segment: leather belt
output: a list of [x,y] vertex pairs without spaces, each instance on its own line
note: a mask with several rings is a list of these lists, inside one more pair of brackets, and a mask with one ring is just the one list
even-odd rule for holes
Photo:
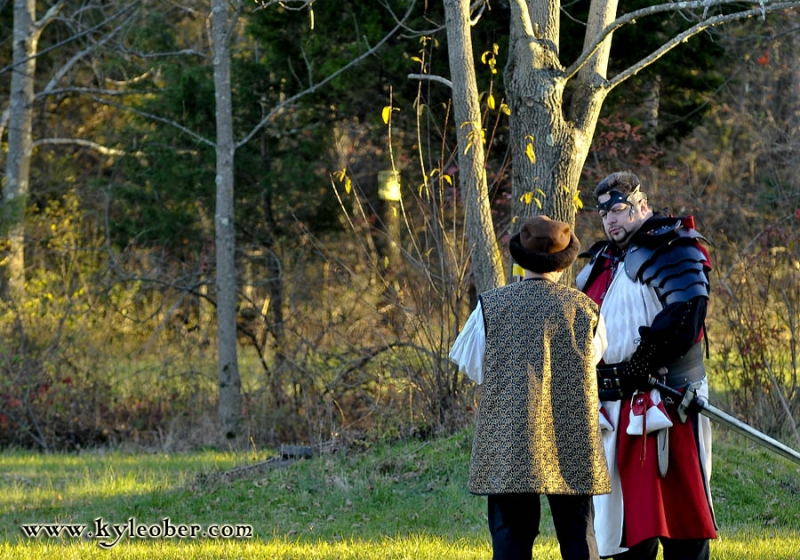
[[[687,353],[673,362],[668,368],[668,372],[664,380],[665,384],[674,388],[679,388],[685,386],[694,381],[702,380],[705,376],[705,370],[703,360],[703,351],[701,343],[697,343],[689,349]],[[630,395],[627,389],[623,389],[623,384],[619,373],[626,362],[597,365],[599,400],[604,401],[620,400]]]

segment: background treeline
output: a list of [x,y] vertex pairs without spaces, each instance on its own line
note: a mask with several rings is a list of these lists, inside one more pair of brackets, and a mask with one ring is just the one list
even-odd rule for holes
[[[438,3],[331,1],[249,4],[241,10],[231,36],[233,127],[239,142],[234,158],[239,361],[245,436],[253,445],[425,435],[458,427],[472,418],[477,393],[445,358],[475,299],[463,222],[464,204],[456,185],[458,148],[449,90],[442,82],[408,75],[449,76],[444,15]],[[215,210],[215,93],[207,2],[40,1],[42,14],[57,4],[59,11],[37,39],[30,178],[23,208],[4,193],[2,267],[12,266],[14,212],[24,212],[24,291],[14,291],[5,277],[0,305],[0,444],[53,449],[132,441],[174,449],[216,443]],[[708,30],[640,72],[607,100],[580,187],[586,207],[578,214],[576,228],[586,247],[602,233],[589,196],[596,181],[612,171],[629,168],[643,176],[653,206],[678,214],[693,214],[714,259],[709,369],[718,404],[762,430],[797,443],[800,288],[800,48],[796,15],[789,12]],[[509,2],[499,0],[483,11],[472,31],[484,123],[492,212],[502,246],[512,231],[509,136],[502,75],[508,40]],[[624,67],[688,25],[679,12],[618,31],[610,65]],[[16,2],[0,0],[0,156],[7,171],[13,36]],[[563,33],[578,35],[589,4],[578,2],[562,9]],[[401,182],[401,200],[386,195],[395,180]],[[578,51],[578,39],[562,43],[563,52]],[[411,5],[412,10],[398,32],[390,34]],[[352,60],[359,64],[322,83]],[[645,6],[637,0],[623,12]]]

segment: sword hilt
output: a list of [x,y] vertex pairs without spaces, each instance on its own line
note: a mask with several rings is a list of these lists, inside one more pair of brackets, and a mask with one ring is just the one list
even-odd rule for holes
[[655,377],[650,375],[648,382],[652,387],[657,389],[664,395],[672,397],[678,402],[677,412],[681,423],[685,423],[690,412],[698,412],[704,408],[703,403],[696,394],[696,390],[700,386],[701,382],[694,382],[689,384],[684,392],[678,390],[669,386]]
[[696,394],[697,388],[702,382],[694,382],[688,385],[684,394],[651,376],[648,381],[652,387],[659,389],[662,393],[680,400],[677,411],[681,422],[685,423],[689,412],[697,412],[725,425],[740,434],[800,465],[800,452],[791,448],[767,435],[762,433],[712,405],[704,398]]

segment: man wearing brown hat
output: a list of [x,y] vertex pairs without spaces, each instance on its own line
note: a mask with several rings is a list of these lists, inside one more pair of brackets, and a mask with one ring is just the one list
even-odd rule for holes
[[449,354],[451,359],[472,379],[483,386],[470,464],[469,489],[473,494],[488,495],[488,518],[495,560],[530,559],[539,527],[541,494],[547,495],[563,559],[599,559],[594,533],[592,496],[610,492],[610,481],[601,440],[598,415],[599,405],[595,366],[605,347],[604,326],[596,304],[578,290],[557,283],[564,271],[575,262],[581,244],[566,223],[540,216],[529,219],[509,242],[511,256],[526,271],[523,281],[484,292]]

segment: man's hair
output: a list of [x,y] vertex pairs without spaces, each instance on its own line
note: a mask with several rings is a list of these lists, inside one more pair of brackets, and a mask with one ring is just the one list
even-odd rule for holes
[[630,194],[642,185],[637,175],[629,171],[614,172],[601,181],[594,189],[593,194],[596,199],[610,191],[616,191],[624,195]]

